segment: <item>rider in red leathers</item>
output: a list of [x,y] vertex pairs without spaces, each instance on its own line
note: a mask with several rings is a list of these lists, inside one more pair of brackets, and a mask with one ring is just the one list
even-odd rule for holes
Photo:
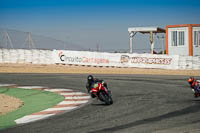
[[88,91],[88,92],[91,96],[93,98],[97,97],[95,95],[91,93],[91,90],[94,86],[94,84],[99,82],[103,83],[103,84],[107,89],[107,84],[102,80],[100,80],[96,78],[95,79],[92,75],[88,75],[87,80],[86,87]]
[[195,80],[194,77],[190,77],[188,80],[188,82],[191,86],[191,87],[194,91],[194,96],[196,97],[200,96],[200,80]]

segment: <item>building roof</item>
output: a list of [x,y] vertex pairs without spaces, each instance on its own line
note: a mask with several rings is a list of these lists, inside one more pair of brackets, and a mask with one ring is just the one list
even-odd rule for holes
[[178,25],[167,25],[166,28],[171,28],[184,27],[200,27],[200,24],[180,24]]
[[143,34],[152,32],[155,33],[165,33],[166,31],[166,30],[159,27],[132,27],[128,28],[128,31],[129,33],[134,32],[138,32],[143,33]]

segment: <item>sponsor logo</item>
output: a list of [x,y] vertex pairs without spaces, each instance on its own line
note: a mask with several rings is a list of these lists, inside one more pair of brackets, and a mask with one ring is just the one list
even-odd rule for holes
[[71,57],[73,56],[67,56],[64,54],[62,53],[64,52],[59,52],[59,54],[58,54],[61,61],[63,62],[78,63],[90,63],[103,64],[101,63],[109,64],[110,60],[109,62],[109,59],[95,58],[81,57],[75,56]]
[[150,64],[159,64],[166,65],[170,65],[172,61],[172,58],[154,58],[140,57],[131,57],[131,63],[135,63]]
[[92,63],[103,64],[101,63],[109,64],[110,60],[109,62],[109,59],[95,58],[93,58],[83,57],[83,61],[81,62],[86,63]]
[[123,63],[128,63],[129,61],[129,56],[127,55],[122,55],[120,59],[120,62]]
[[59,54],[58,54],[60,58],[61,61],[65,61],[64,60],[63,56],[64,58],[63,52],[59,52]]
[[120,59],[120,63],[128,63],[130,60],[130,63],[141,64],[157,64],[166,65],[170,65],[172,62],[172,58],[154,58],[140,57],[130,57],[127,55],[122,55]]

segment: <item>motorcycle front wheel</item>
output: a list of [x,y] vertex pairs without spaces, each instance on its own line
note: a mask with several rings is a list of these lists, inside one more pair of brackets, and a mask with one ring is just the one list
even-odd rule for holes
[[100,94],[101,99],[100,97],[100,99],[104,102],[105,102],[106,105],[110,105],[113,104],[113,101],[111,96],[104,91],[101,91]]

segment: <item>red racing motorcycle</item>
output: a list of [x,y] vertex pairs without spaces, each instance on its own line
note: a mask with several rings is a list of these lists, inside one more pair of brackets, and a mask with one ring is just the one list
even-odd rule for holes
[[188,80],[189,85],[190,83],[191,88],[194,93],[194,96],[195,98],[200,97],[200,80],[195,80],[194,77],[190,77]]
[[111,95],[112,97],[111,92],[111,91],[106,88],[108,87],[104,85],[104,82],[98,82],[94,84],[91,90],[92,95],[96,96],[99,100],[103,102],[107,105],[109,105],[113,104],[113,101]]

